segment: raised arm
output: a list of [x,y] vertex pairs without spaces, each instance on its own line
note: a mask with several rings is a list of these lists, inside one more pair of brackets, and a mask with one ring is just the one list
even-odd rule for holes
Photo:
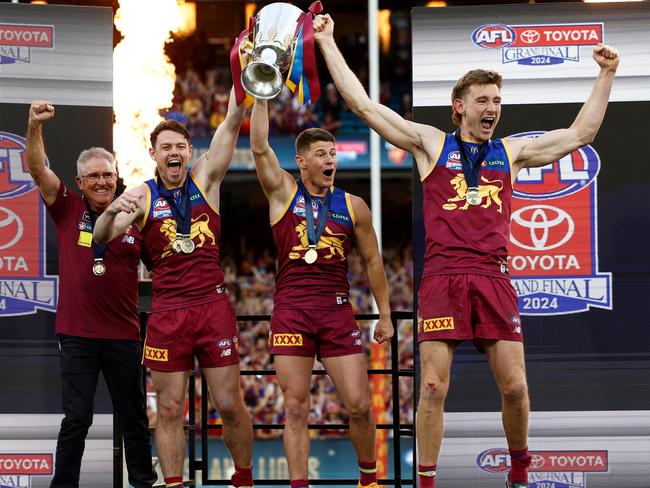
[[338,90],[341,94],[349,108],[363,120],[366,124],[391,143],[413,154],[417,162],[420,174],[425,174],[432,163],[441,138],[445,135],[439,130],[431,126],[416,123],[406,120],[397,113],[381,104],[372,101],[368,96],[363,86],[347,64],[333,38],[334,23],[329,15],[318,15],[314,20],[314,26],[315,38],[325,58],[329,71]]
[[98,243],[106,243],[125,232],[130,225],[135,223],[138,225],[142,222],[145,210],[146,202],[146,192],[145,185],[141,185],[123,194],[112,202],[98,218],[93,229],[93,240]]
[[26,140],[26,153],[29,172],[39,189],[45,204],[49,206],[56,200],[60,184],[60,180],[54,172],[45,165],[45,154],[43,137],[42,132],[42,125],[45,121],[54,117],[54,107],[50,102],[44,101],[35,101],[31,103],[29,111],[28,124]]
[[245,115],[245,107],[243,103],[238,106],[235,99],[234,90],[231,88],[227,113],[225,119],[218,127],[211,141],[207,156],[197,161],[193,168],[193,173],[206,188],[213,182],[221,182],[231,162],[236,145],[238,134]]
[[257,175],[263,190],[269,202],[270,208],[270,219],[273,223],[284,210],[296,183],[289,173],[282,169],[280,163],[270,145],[268,140],[269,130],[268,104],[266,100],[255,100],[251,117],[250,138],[251,148],[255,162]]
[[584,104],[571,126],[567,129],[560,129],[548,132],[536,139],[516,138],[508,138],[507,141],[513,154],[515,174],[520,168],[542,166],[551,163],[565,156],[575,150],[593,141],[603,121],[616,72],[619,62],[619,55],[617,49],[599,43],[593,50],[593,58],[601,68],[588,99]]
[[372,223],[372,217],[369,209],[363,199],[353,195],[349,195],[355,216],[354,233],[359,251],[364,263],[369,285],[379,311],[380,318],[375,327],[374,338],[377,342],[382,343],[390,339],[394,332],[390,316],[390,308],[388,284],[383,264],[383,260],[379,252],[377,238]]

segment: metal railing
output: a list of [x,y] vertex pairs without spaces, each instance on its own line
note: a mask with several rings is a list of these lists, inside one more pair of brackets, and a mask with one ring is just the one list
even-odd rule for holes
[[[393,435],[393,477],[378,480],[379,485],[414,486],[416,477],[416,462],[407,478],[403,476],[401,463],[402,455],[401,438],[406,437],[412,438],[413,459],[416,459],[415,427],[413,423],[402,423],[400,418],[399,381],[401,377],[414,377],[414,369],[399,369],[398,344],[399,339],[397,320],[413,320],[413,313],[406,311],[396,311],[391,313],[391,319],[395,332],[390,343],[390,367],[385,369],[368,369],[368,375],[382,374],[391,376],[392,402],[392,413],[393,423],[380,423],[376,425],[377,429],[391,430]],[[208,395],[204,393],[201,397],[201,458],[196,459],[196,443],[197,429],[195,408],[189,408],[189,420],[183,427],[188,433],[188,442],[189,480],[184,481],[184,486],[195,486],[197,482],[194,478],[196,471],[201,471],[201,485],[231,485],[229,478],[225,480],[210,479],[208,470],[209,454],[208,432],[222,429],[221,425],[208,424]],[[118,418],[114,414],[114,487],[123,487],[123,462],[122,433],[119,428]],[[310,485],[356,485],[358,478],[342,479],[318,479],[310,480]],[[237,322],[270,321],[270,315],[238,315]],[[308,429],[349,429],[349,424],[308,424]],[[289,484],[290,479],[255,479],[254,483],[261,486],[266,485]],[[189,383],[189,401],[191,406],[195,405],[195,373],[191,373]],[[240,375],[276,375],[275,369],[266,370],[241,370]],[[253,429],[284,429],[284,424],[254,424]],[[355,314],[355,320],[376,320],[380,317],[376,314]],[[205,378],[201,377],[202,392],[208,392],[208,387]],[[311,375],[327,375],[325,370],[313,370]],[[146,314],[142,313],[141,320],[146,327]],[[142,377],[146,388],[146,374]],[[155,486],[164,487],[164,484]]]

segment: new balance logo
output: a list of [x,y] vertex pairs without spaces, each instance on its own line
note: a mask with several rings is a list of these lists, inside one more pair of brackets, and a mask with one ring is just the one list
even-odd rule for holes
[[145,346],[145,358],[150,360],[157,361],[161,361],[168,362],[168,349],[162,349],[154,348],[149,346]]
[[303,346],[303,339],[301,334],[273,334],[273,346]]

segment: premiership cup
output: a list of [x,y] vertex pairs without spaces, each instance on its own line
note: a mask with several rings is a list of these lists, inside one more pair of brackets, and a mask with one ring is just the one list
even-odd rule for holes
[[259,99],[272,99],[280,93],[285,82],[285,78],[292,63],[295,52],[296,45],[302,26],[301,20],[304,15],[302,10],[290,4],[284,3],[273,3],[262,8],[256,15],[253,36],[253,45],[251,55],[252,60],[241,72],[241,83],[245,91],[252,96]]

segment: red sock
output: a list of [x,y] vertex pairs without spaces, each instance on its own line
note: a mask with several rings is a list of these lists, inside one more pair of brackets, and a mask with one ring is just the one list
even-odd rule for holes
[[418,468],[419,488],[435,488],[436,465],[424,465],[418,464]]
[[362,486],[367,486],[377,481],[376,476],[377,470],[376,465],[376,461],[368,462],[364,462],[360,461],[358,462],[360,473],[360,479],[359,481]]
[[309,484],[308,480],[291,480],[290,483],[291,488],[308,488]]
[[253,486],[252,470],[252,466],[247,468],[242,468],[235,465],[235,472],[231,478],[231,481],[234,487],[245,486]]
[[528,452],[528,448],[521,450],[509,450],[511,461],[511,467],[509,475],[509,480],[513,482],[518,482],[523,483],[528,482],[528,474],[527,469],[531,461],[531,457]]
[[165,486],[168,487],[182,487],[183,485],[183,481],[182,476],[175,476],[173,477],[166,477],[164,478]]

